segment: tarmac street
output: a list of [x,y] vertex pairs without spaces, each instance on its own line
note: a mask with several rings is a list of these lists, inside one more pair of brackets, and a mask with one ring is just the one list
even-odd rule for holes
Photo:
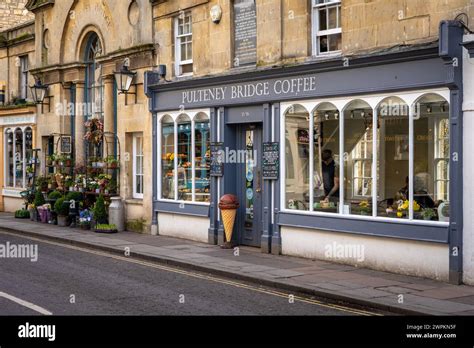
[[0,233],[0,244],[14,246],[35,245],[38,249],[38,258],[36,263],[29,258],[0,258],[1,269],[0,286],[0,315],[197,315],[371,315],[370,311],[361,310],[324,302],[307,297],[249,283],[203,273],[80,247],[6,234]]

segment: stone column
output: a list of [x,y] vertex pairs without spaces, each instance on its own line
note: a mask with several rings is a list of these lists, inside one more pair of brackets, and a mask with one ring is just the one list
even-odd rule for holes
[[74,98],[72,102],[75,104],[74,116],[75,140],[74,138],[75,156],[75,161],[76,165],[84,164],[85,156],[84,137],[85,131],[85,127],[84,125],[85,121],[86,111],[83,107],[85,94],[83,81],[75,84],[75,86],[72,98]]
[[[108,75],[103,77],[104,89],[103,109],[104,121],[104,131],[114,133],[114,94],[113,96],[114,90],[114,75]],[[113,154],[113,148],[111,148],[108,155]],[[109,136],[108,138],[109,142],[112,140]]]

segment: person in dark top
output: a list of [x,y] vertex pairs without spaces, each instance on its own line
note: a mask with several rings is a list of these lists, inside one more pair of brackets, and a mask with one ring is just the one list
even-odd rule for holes
[[332,150],[326,149],[322,151],[322,171],[324,191],[325,197],[324,201],[329,202],[330,200],[337,201],[339,196],[339,169],[333,158]]

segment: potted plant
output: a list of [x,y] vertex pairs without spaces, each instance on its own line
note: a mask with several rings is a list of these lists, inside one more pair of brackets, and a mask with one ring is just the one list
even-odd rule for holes
[[34,167],[32,166],[28,166],[26,169],[26,173],[27,173],[29,178],[33,177],[34,171]]
[[93,230],[98,233],[117,233],[118,231],[116,225],[112,224],[96,224]]
[[104,198],[102,195],[99,195],[93,209],[93,213],[94,219],[96,224],[105,224],[108,222],[107,219],[107,211]]
[[30,221],[37,221],[37,211],[35,206],[34,203],[31,203],[27,205],[27,208],[29,212],[30,216]]
[[28,210],[24,209],[20,209],[15,212],[15,218],[22,219],[26,219],[30,218],[30,214]]
[[86,230],[90,229],[93,216],[93,214],[90,210],[86,209],[82,210],[81,209],[79,216],[79,224],[81,228],[82,229]]
[[104,133],[104,126],[102,122],[99,118],[92,118],[85,123],[86,131],[85,136],[84,134],[84,139],[91,143],[98,144],[100,144],[102,141]]
[[48,181],[49,181],[47,177],[43,176],[39,176],[36,180],[36,185],[39,191],[43,192],[47,192],[48,190]]
[[108,167],[111,169],[117,169],[119,166],[119,162],[118,160],[111,156],[107,159],[108,165]]
[[112,179],[107,183],[106,189],[106,193],[115,194],[117,191],[117,184],[116,180]]
[[106,161],[102,158],[98,158],[96,163],[96,167],[99,168],[105,168],[107,165]]
[[366,200],[359,202],[360,215],[369,215],[370,211],[369,202]]
[[57,214],[58,226],[64,227],[68,226],[68,222],[69,206],[64,197],[60,197],[56,202],[54,206],[55,213]]
[[[36,191],[35,196],[33,203],[36,208],[37,208],[45,204],[45,201],[43,193],[39,191]],[[37,221],[37,220],[38,219],[34,220]],[[37,212],[37,209],[36,210]]]
[[421,212],[421,216],[422,216],[424,220],[432,220],[435,216],[436,218],[436,213],[434,209],[430,208],[424,208]]

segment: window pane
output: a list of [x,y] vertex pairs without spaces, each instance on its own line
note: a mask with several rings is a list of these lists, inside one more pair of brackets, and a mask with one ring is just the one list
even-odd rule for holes
[[362,101],[353,101],[346,109],[344,113],[344,151],[345,155],[344,162],[344,212],[349,214],[358,215],[372,215],[372,153],[371,149],[373,145],[372,137],[373,131],[372,125],[373,117],[372,110],[368,104]]
[[[431,94],[422,98],[418,104],[419,114],[416,115],[414,122],[414,219],[438,220],[441,213],[441,220],[446,221],[450,218],[441,211],[445,205],[449,204],[449,194],[448,190],[449,184],[449,124],[448,120],[449,108],[445,100],[437,95]],[[440,212],[437,210],[441,206]]]
[[195,200],[201,202],[210,202],[210,134],[209,121],[206,115],[198,115],[195,122]]
[[341,50],[341,34],[332,34],[334,35],[329,35],[327,36],[329,44],[328,43],[329,49],[328,47],[329,51],[337,51]]
[[181,115],[178,119],[178,154],[177,152],[178,160],[177,174],[178,176],[178,200],[192,201],[192,174],[191,131],[191,120],[185,115]]
[[331,7],[327,9],[328,13],[328,29],[333,29],[337,28],[337,7]]
[[319,30],[326,30],[327,28],[327,9],[325,8],[318,10],[319,14]]
[[[291,151],[286,152],[286,161],[292,161],[294,168],[294,176],[292,177],[287,174],[285,179],[286,191],[286,208],[290,209],[309,210],[309,113],[301,106],[295,105],[290,107],[285,116],[285,136],[287,143],[291,146]],[[287,156],[292,156],[291,160]]]
[[408,107],[404,102],[397,98],[387,98],[380,105],[378,111],[379,120],[378,124],[379,130],[377,174],[378,182],[378,208],[377,215],[381,216],[395,218],[408,218],[408,208],[409,190],[408,186],[409,164],[409,124],[408,115],[409,111]]
[[318,44],[319,52],[317,53],[324,53],[328,52],[328,36],[326,35],[327,36],[322,36],[318,37]]
[[14,185],[14,135],[12,131],[8,130],[6,134],[6,151],[7,156],[6,161],[7,161],[6,165],[7,171],[6,183],[8,187],[13,187]]
[[174,123],[171,117],[167,116],[163,118],[161,128],[161,157],[162,155],[161,166],[162,181],[161,194],[162,198],[167,199],[175,199],[174,182],[174,159],[175,155],[174,142]]
[[16,177],[15,182],[15,187],[23,187],[23,162],[24,158],[23,151],[23,133],[21,129],[17,129],[16,131],[15,129],[15,147],[14,145],[15,151],[15,173]]
[[313,151],[314,155],[313,166],[313,211],[320,211],[337,213],[339,205],[339,163],[340,159],[339,142],[339,112],[332,104],[326,103],[322,103],[314,113],[313,117],[314,127],[314,147]]

